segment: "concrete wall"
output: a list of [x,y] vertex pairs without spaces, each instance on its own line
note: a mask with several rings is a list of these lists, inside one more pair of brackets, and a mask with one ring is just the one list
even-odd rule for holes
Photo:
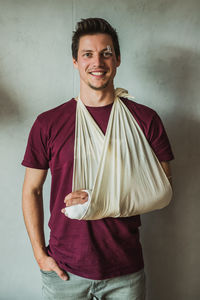
[[[0,245],[1,261],[0,300],[40,300],[40,279],[38,267],[34,260],[30,244],[24,227],[21,209],[21,188],[25,169],[20,166],[30,128],[37,115],[41,112],[63,103],[78,93],[78,77],[72,66],[70,49],[72,31],[77,21],[84,17],[104,17],[119,31],[122,56],[122,63],[116,78],[116,86],[127,88],[131,94],[135,95],[138,101],[155,109],[162,118],[171,141],[176,159],[172,164],[174,188],[174,200],[168,208],[142,216],[142,238],[146,267],[148,290],[148,300],[200,300],[199,270],[200,260],[200,232],[199,228],[200,194],[199,174],[200,160],[200,105],[199,100],[200,64],[200,41],[199,37],[200,25],[200,0],[172,0],[112,0],[108,1],[86,0],[75,1],[53,0],[0,0],[0,149],[1,153],[0,184],[1,213],[0,222],[1,241]],[[48,219],[48,209],[50,178],[48,178],[44,192],[46,223]]]

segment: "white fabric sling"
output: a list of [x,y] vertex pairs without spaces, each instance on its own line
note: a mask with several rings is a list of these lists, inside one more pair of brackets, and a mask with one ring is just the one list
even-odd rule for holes
[[74,155],[73,186],[73,191],[84,190],[88,192],[89,198],[86,203],[72,206],[65,209],[65,213],[69,218],[87,220],[92,220],[101,219],[107,217],[126,217],[136,215],[163,208],[169,204],[172,196],[172,191],[170,183],[163,170],[161,165],[145,137],[144,134],[129,110],[119,97],[123,97],[130,98],[127,91],[120,89],[115,89],[115,98],[110,115],[108,124],[105,136],[92,117],[83,103],[79,98],[77,102]]

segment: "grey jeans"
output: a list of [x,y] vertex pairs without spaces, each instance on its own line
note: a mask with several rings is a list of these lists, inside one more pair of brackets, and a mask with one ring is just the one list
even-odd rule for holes
[[64,281],[59,278],[55,272],[49,272],[41,270],[42,280],[42,285],[43,299],[59,300],[63,299],[68,300],[90,300],[94,299],[99,300],[145,300],[145,275],[144,270],[134,273],[113,278],[104,280],[92,280],[77,276],[68,272],[69,280]]

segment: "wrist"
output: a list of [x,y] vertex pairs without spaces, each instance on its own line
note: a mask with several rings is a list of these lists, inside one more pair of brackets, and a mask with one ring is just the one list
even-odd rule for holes
[[39,265],[40,264],[42,260],[48,256],[47,251],[45,246],[41,246],[37,248],[37,249],[38,250],[34,249],[34,254],[35,258]]

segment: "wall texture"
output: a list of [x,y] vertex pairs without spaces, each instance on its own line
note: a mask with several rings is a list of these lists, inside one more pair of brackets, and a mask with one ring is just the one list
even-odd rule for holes
[[[138,101],[155,109],[162,118],[171,141],[176,159],[172,164],[174,188],[174,199],[168,208],[142,216],[143,225],[141,231],[146,267],[148,291],[148,300],[200,300],[199,270],[200,260],[200,232],[199,228],[200,194],[199,174],[200,160],[200,105],[199,101],[200,63],[200,41],[199,37],[200,25],[200,1],[190,0],[112,0],[108,1],[100,0],[39,0],[32,1],[22,0],[0,0],[0,149],[1,153],[0,184],[1,209],[0,228],[1,235],[0,252],[1,265],[0,300],[39,300],[41,296],[39,271],[33,257],[30,244],[24,227],[21,209],[21,188],[25,169],[20,166],[30,128],[37,115],[41,112],[63,103],[78,93],[78,77],[72,66],[70,49],[72,31],[79,18],[93,16],[106,18],[118,31],[121,45],[122,63],[116,78],[116,86],[127,88],[131,94],[135,95]],[[50,181],[49,176],[44,193],[46,224],[48,219],[48,205]],[[46,225],[47,241],[48,239],[48,229]]]

